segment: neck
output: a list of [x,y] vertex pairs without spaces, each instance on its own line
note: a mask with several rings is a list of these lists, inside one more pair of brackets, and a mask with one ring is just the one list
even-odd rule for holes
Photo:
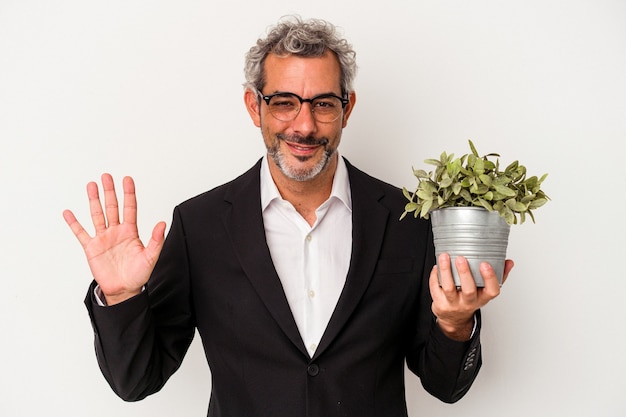
[[321,173],[314,178],[306,181],[299,181],[286,177],[276,165],[270,157],[268,159],[271,176],[282,198],[290,202],[304,219],[312,226],[316,219],[315,210],[330,197],[335,173],[337,168],[338,160],[336,152],[330,160],[328,164]]

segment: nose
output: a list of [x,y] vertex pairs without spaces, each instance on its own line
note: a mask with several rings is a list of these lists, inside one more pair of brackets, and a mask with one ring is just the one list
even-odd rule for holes
[[292,122],[292,127],[294,131],[306,136],[316,131],[316,122],[313,116],[311,105],[311,103],[305,102],[301,104],[300,111]]

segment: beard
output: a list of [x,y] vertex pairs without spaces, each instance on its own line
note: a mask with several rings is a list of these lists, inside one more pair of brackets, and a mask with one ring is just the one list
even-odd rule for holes
[[[287,177],[293,180],[302,182],[311,180],[318,176],[328,165],[336,149],[328,147],[329,140],[326,138],[317,139],[310,136],[305,137],[300,135],[289,135],[277,134],[275,144],[267,148],[268,155],[274,162],[281,172]],[[280,141],[286,141],[297,144],[304,145],[323,146],[324,150],[322,157],[316,164],[308,168],[298,168],[289,164],[285,155],[281,150],[280,145]],[[300,162],[305,162],[313,157],[296,157]]]

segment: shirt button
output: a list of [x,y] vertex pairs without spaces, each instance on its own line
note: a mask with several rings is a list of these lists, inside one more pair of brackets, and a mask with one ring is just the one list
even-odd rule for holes
[[312,238],[312,237],[310,234],[306,236],[306,240],[310,242]]
[[314,290],[310,290],[308,291],[308,295],[310,298],[314,298],[315,296],[315,292]]
[[317,345],[316,343],[312,343],[309,347],[310,351],[313,352],[317,349]]
[[319,374],[319,366],[316,364],[312,364],[308,366],[307,371],[308,375],[315,377],[316,376]]

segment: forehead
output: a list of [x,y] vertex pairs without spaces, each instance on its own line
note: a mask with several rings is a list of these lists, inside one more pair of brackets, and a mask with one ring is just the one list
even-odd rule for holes
[[265,76],[265,92],[288,91],[300,94],[327,92],[340,93],[340,84],[341,72],[338,60],[333,52],[328,51],[320,57],[303,57],[294,55],[280,56],[273,54],[269,54],[264,62]]

